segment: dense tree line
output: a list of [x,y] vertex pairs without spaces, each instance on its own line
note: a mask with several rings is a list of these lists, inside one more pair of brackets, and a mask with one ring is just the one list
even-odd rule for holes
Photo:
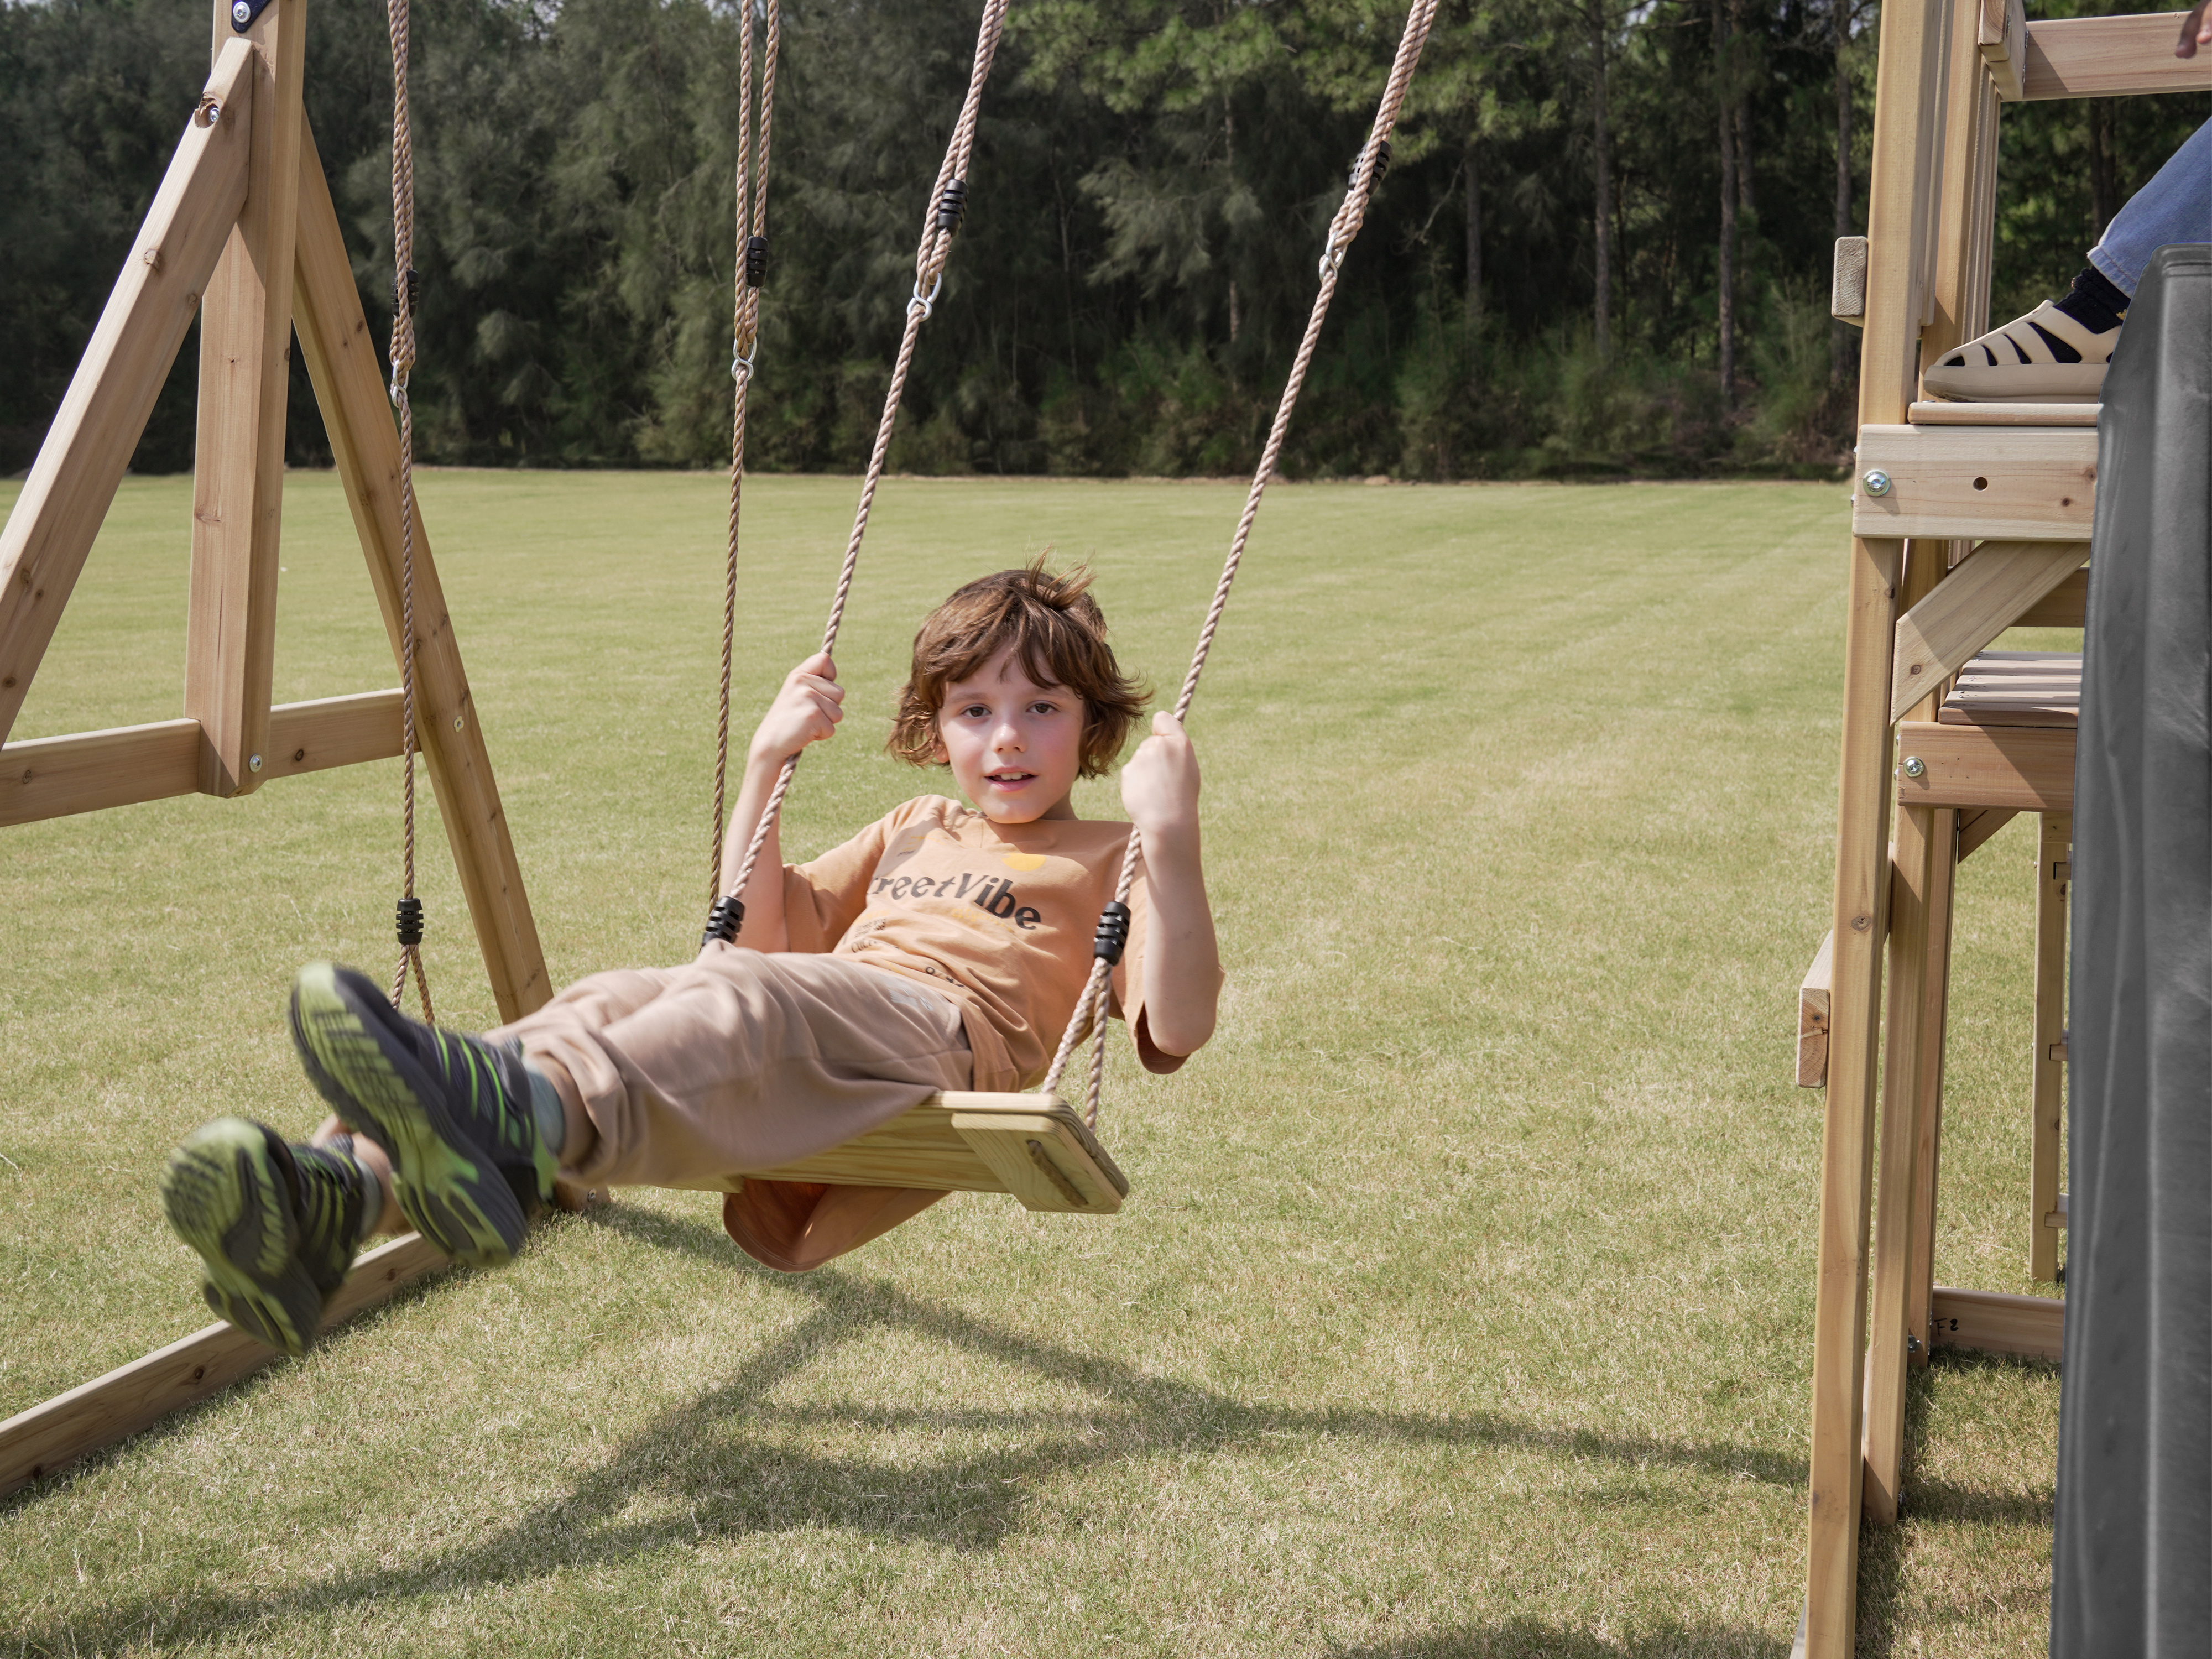
[[[1464,477],[1826,467],[1848,439],[1854,338],[1826,317],[1831,240],[1862,225],[1876,11],[1868,0],[1445,0],[1369,226],[1352,255],[1286,459],[1292,473]],[[894,465],[908,471],[1229,472],[1251,465],[1311,296],[1321,240],[1380,88],[1403,11],[1380,0],[1017,0],[981,125],[967,224],[916,362]],[[704,0],[416,0],[421,309],[418,428],[428,459],[521,465],[718,465],[726,456],[737,11]],[[975,0],[786,0],[770,210],[770,268],[750,453],[760,468],[848,469],[865,458],[909,283],[913,241],[968,69]],[[0,0],[0,471],[28,463],[205,76],[208,9],[185,0]],[[2212,105],[2190,98],[2041,105],[2006,111],[1996,304],[1999,319],[2063,285],[2097,230]],[[388,318],[390,83],[383,7],[362,0],[313,0],[307,106],[379,332]],[[190,465],[195,346],[188,341],[137,459],[142,471]],[[301,376],[290,440],[295,459],[316,460],[323,438]]]

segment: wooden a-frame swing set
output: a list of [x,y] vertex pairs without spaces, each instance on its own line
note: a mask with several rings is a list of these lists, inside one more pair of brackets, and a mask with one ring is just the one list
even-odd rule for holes
[[[392,417],[404,376],[387,392],[301,98],[307,0],[216,0],[212,73],[0,540],[0,828],[194,793],[238,797],[276,777],[390,758],[424,754],[501,1019],[543,1006],[552,991],[452,623],[411,495],[411,458]],[[193,316],[202,322],[185,715],[173,721],[9,744],[5,741]],[[1094,1054],[1089,1121],[1053,1093],[1076,1042],[1103,1017],[1107,958],[1102,955],[1041,1094],[940,1094],[853,1142],[752,1177],[1012,1194],[1032,1210],[1104,1215],[1118,1209],[1129,1185],[1094,1135],[1099,1072]],[[295,329],[404,686],[301,704],[270,706],[289,337]],[[227,1324],[216,1324],[0,1424],[0,1495],[222,1389],[276,1356]],[[1334,292],[1343,254],[1362,222],[1437,0],[1414,0],[1381,106],[1328,235],[1316,301],[1176,710],[1187,710]],[[1006,0],[988,0],[967,104],[927,217],[907,328],[830,618],[835,640],[919,322],[928,317],[961,213],[974,111]],[[448,1263],[411,1234],[364,1254],[325,1311],[331,1326]],[[764,247],[757,200],[750,223],[757,257],[740,258],[731,529],[732,604],[746,387]],[[764,187],[776,6],[769,0],[760,154]],[[720,881],[718,768],[716,890],[741,892],[752,856],[726,889]],[[404,20],[393,32],[404,117]],[[752,12],[747,9],[744,75],[750,99]],[[1136,857],[1134,836],[1120,893],[1126,900]]]

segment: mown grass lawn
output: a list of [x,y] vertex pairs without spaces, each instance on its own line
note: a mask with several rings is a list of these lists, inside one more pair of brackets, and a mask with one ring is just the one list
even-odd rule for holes
[[[760,1271],[722,1235],[711,1195],[641,1192],[545,1228],[512,1271],[447,1278],[76,1472],[0,1501],[0,1652],[1609,1655],[1785,1654],[1801,1593],[1820,1097],[1790,1086],[1796,986],[1826,925],[1839,702],[1843,491],[1836,486],[1313,487],[1273,490],[1194,714],[1230,988],[1217,1042],[1172,1079],[1115,1060],[1103,1131],[1137,1189],[1118,1218],[1046,1218],[965,1196],[806,1279]],[[396,763],[280,781],[239,803],[192,798],[5,831],[0,904],[0,1416],[204,1324],[188,1255],[161,1224],[154,1177],[170,1145],[204,1117],[239,1110],[303,1133],[319,1115],[283,1036],[283,994],[299,962],[331,955],[387,972],[398,842]],[[554,977],[684,957],[697,938],[705,876],[724,486],[712,477],[431,473],[422,501]],[[1125,657],[1172,695],[1242,495],[1227,483],[891,481],[884,489],[840,659],[857,718],[801,771],[785,845],[804,857],[923,786],[874,747],[919,615],[958,581],[1045,550],[1091,559]],[[2046,1614],[2058,1377],[2050,1366],[1945,1359],[1918,1379],[1908,1519],[1865,1543],[1861,1626],[1869,1654],[2040,1653]],[[2018,821],[1963,869],[1943,1165],[1943,1281],[2024,1291],[2033,824]],[[15,737],[173,717],[180,701],[189,480],[127,480]],[[289,483],[277,700],[370,690],[395,678],[334,478],[295,473]],[[850,480],[763,477],[748,485],[738,698],[751,709],[817,636],[854,491]],[[477,1026],[494,1014],[434,818],[422,862],[441,1014]]]

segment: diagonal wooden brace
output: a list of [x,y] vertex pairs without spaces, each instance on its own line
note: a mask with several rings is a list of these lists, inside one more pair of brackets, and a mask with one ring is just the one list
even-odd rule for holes
[[253,47],[242,38],[226,44],[68,389],[0,539],[0,742],[9,734],[243,203],[254,109]]
[[1955,672],[2087,561],[2091,545],[2086,542],[1990,541],[1981,544],[1932,591],[1897,621],[1889,719],[1893,725],[1942,680]]

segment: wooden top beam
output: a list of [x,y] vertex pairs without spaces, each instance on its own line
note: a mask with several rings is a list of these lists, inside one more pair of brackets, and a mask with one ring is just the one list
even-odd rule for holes
[[2148,94],[2212,89],[2212,52],[2202,52],[2189,60],[2174,57],[2185,11],[2032,21],[2027,24],[2021,95],[2027,100]]

